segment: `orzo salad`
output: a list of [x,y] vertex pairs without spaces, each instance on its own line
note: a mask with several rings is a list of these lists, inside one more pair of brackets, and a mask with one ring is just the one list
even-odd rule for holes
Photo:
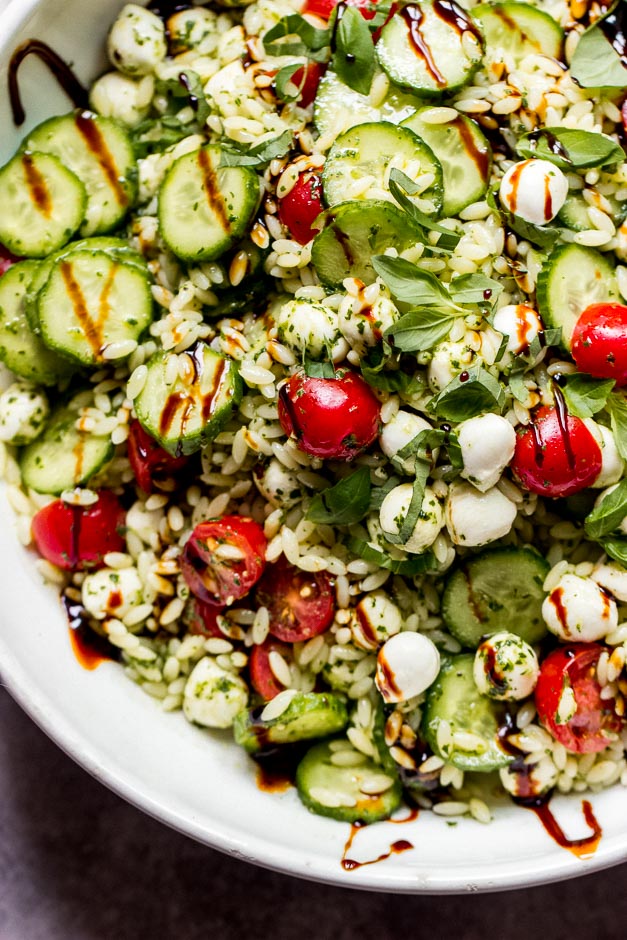
[[627,214],[625,5],[591,0],[520,2],[261,0],[246,5],[224,1],[221,5],[162,3],[122,6],[106,40],[111,69],[95,81],[81,107],[34,127],[0,173],[0,357],[14,376],[0,398],[2,464],[20,541],[37,549],[39,571],[144,692],[202,729],[228,728],[250,756],[291,755],[299,797],[315,813],[354,823],[387,819],[404,799],[443,815],[491,819],[485,793],[498,791],[526,801],[627,783],[625,701],[627,694]]

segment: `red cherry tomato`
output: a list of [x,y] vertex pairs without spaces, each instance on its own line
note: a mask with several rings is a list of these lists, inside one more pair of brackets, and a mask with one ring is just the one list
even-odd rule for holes
[[9,251],[4,246],[0,245],[0,278],[14,264],[21,260],[19,257],[15,256]]
[[627,306],[619,304],[593,304],[586,308],[577,321],[572,336],[572,355],[579,370],[598,378],[610,378],[615,380],[619,386],[627,385]]
[[319,83],[324,73],[325,69],[322,65],[316,62],[311,61],[304,66],[296,70],[292,76],[291,81],[301,91],[297,103],[302,107],[308,107],[315,99]]
[[[313,14],[322,18],[328,20],[339,2],[339,0],[306,0],[305,6],[301,12]],[[374,18],[376,12],[375,8],[376,4],[376,0],[345,0],[346,5],[356,7],[360,12],[365,20],[369,20]]]
[[256,595],[258,605],[267,607],[270,620],[270,633],[279,640],[288,643],[304,641],[325,632],[333,621],[335,610],[335,598],[330,576],[325,572],[310,573],[297,568],[284,560],[268,567],[257,588]]
[[351,460],[367,448],[378,435],[380,428],[380,403],[365,380],[355,373],[347,370],[338,370],[334,379],[312,378],[299,371],[280,389],[278,409],[281,426],[287,435],[295,434],[299,447],[305,452],[318,457]]
[[204,602],[195,597],[191,597],[187,604],[183,616],[184,622],[191,634],[200,635],[210,638],[225,638],[225,634],[221,631],[217,621],[218,616],[222,613],[222,608]]
[[110,490],[99,490],[98,501],[88,506],[71,506],[59,498],[37,512],[32,521],[32,535],[38,551],[46,559],[62,569],[79,571],[102,566],[105,553],[125,550],[125,542],[121,535],[125,522],[125,512],[117,498]]
[[555,407],[541,407],[533,417],[532,425],[518,432],[515,453],[511,465],[515,476],[522,486],[531,491],[547,497],[563,497],[577,492],[591,485],[599,475],[602,465],[601,451],[595,439],[581,419],[570,415],[560,415]]
[[324,208],[322,201],[322,187],[320,177],[316,172],[306,172],[301,174],[297,182],[287,195],[279,201],[279,219],[289,230],[292,237],[301,244],[306,244],[314,237],[318,230],[312,228],[314,221]]
[[231,605],[234,601],[246,595],[261,576],[264,571],[267,542],[262,527],[249,517],[230,515],[222,518],[201,523],[196,526],[185,546],[181,559],[181,572],[192,593],[206,604],[217,606]]
[[276,640],[269,638],[263,644],[254,646],[250,654],[249,663],[250,679],[253,687],[261,697],[267,701],[279,694],[286,687],[275,677],[270,664],[270,652],[277,652],[289,661],[290,657],[290,647]]
[[[573,644],[556,649],[542,663],[535,693],[535,702],[540,722],[552,736],[569,750],[578,753],[596,752],[605,748],[610,742],[605,732],[620,732],[621,720],[615,712],[613,700],[603,700],[600,696],[601,688],[596,677],[596,666],[604,647],[598,644]],[[562,724],[558,723],[559,704],[564,688],[572,688],[577,707],[575,714],[570,720]]]
[[189,461],[187,456],[175,457],[167,452],[148,434],[137,420],[133,420],[129,428],[128,447],[128,457],[137,483],[144,492],[149,493],[154,490],[155,481],[162,477],[171,477],[182,471]]

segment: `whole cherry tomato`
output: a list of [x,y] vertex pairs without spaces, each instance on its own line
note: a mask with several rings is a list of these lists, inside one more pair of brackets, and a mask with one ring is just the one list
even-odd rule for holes
[[335,610],[335,597],[330,576],[325,571],[312,573],[304,571],[284,561],[269,566],[255,591],[258,604],[268,609],[270,621],[270,633],[280,641],[290,643],[305,641],[326,631],[333,621]]
[[267,541],[260,525],[251,518],[237,515],[229,515],[216,520],[207,521],[196,526],[185,546],[181,558],[181,572],[191,592],[199,599],[209,605],[220,606],[230,605],[236,600],[246,595],[261,576],[264,570]]
[[627,384],[627,306],[613,303],[601,303],[588,306],[583,312],[576,323],[572,336],[572,355],[579,370],[598,378],[612,378],[620,386]]
[[129,428],[128,447],[128,457],[137,483],[144,492],[151,493],[155,487],[155,481],[164,477],[171,477],[182,471],[189,461],[187,456],[175,457],[166,452],[142,426],[137,420],[133,420]]
[[316,234],[318,230],[311,227],[319,214],[323,211],[321,178],[318,173],[308,171],[300,175],[297,182],[287,195],[280,199],[278,212],[280,220],[288,229],[293,239],[303,245],[308,243]]
[[183,620],[191,634],[204,636],[210,638],[225,638],[225,634],[220,629],[217,619],[222,612],[222,608],[204,602],[195,597],[190,597],[186,605],[183,616]]
[[296,70],[292,76],[291,81],[300,91],[298,103],[301,107],[308,107],[315,99],[319,83],[324,73],[325,69],[322,65],[314,61],[310,61],[305,65]]
[[[596,666],[604,647],[599,644],[573,644],[556,649],[542,662],[538,681],[535,692],[535,702],[540,722],[552,736],[569,750],[578,753],[596,752],[605,748],[610,742],[606,732],[620,732],[622,723],[615,711],[613,699],[601,699],[601,688],[596,677]],[[564,689],[572,689],[577,708],[572,718],[566,721],[560,721],[560,702]]]
[[0,245],[0,277],[14,264],[21,260],[21,259],[15,256],[2,245]]
[[380,428],[380,403],[365,380],[355,373],[345,369],[339,369],[335,378],[316,378],[307,376],[302,372],[296,372],[280,390],[278,408],[280,425],[287,435],[294,434],[297,439],[299,448],[314,456],[344,460],[351,460],[367,448],[378,435]]
[[37,512],[32,521],[32,535],[38,551],[46,559],[62,569],[79,571],[102,566],[104,556],[109,552],[124,551],[125,543],[121,534],[125,523],[125,512],[116,496],[110,490],[99,490],[97,502],[87,506],[72,506],[60,499],[54,501]]
[[563,497],[577,492],[591,485],[599,475],[602,465],[602,457],[600,448],[593,436],[581,419],[558,411],[555,407],[542,406],[534,415],[530,426],[519,429],[514,457],[511,464],[514,475],[524,488],[547,497]]
[[253,687],[261,697],[267,701],[273,698],[286,688],[275,676],[271,666],[270,656],[272,652],[278,653],[289,662],[291,647],[272,638],[267,638],[262,645],[255,645],[250,653],[249,664],[250,680]]
[[[307,0],[302,12],[313,14],[322,18],[328,20],[338,4],[341,0]],[[376,0],[345,0],[347,6],[352,6],[357,8],[362,15],[364,19],[369,20],[375,17],[376,11]]]

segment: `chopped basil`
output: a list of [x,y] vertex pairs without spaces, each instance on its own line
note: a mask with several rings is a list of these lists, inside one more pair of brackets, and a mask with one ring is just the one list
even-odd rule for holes
[[292,147],[293,139],[293,131],[287,130],[278,136],[255,146],[247,149],[231,141],[221,143],[221,167],[237,166],[262,167],[273,159],[285,156]]
[[520,217],[508,212],[502,211],[502,215],[508,227],[516,234],[522,238],[543,249],[548,249],[552,248],[561,236],[561,229],[557,227],[539,226],[528,222]]
[[561,342],[562,332],[561,326],[557,328],[545,329],[542,333],[534,337],[529,345],[528,354],[529,359],[533,361],[541,352],[544,347],[549,347],[557,345]]
[[445,311],[435,308],[419,307],[408,312],[386,331],[385,336],[395,347],[405,352],[412,352],[430,349],[447,337],[456,317]]
[[421,458],[417,455],[415,463],[415,478],[412,490],[412,495],[408,509],[399,530],[398,534],[386,533],[384,538],[392,544],[403,545],[408,541],[421,515],[426,485],[431,468],[431,460]]
[[358,93],[365,95],[369,94],[375,71],[375,56],[373,38],[366,21],[356,7],[339,4],[335,9],[335,20],[332,29],[333,44],[332,53],[332,68],[343,82]]
[[517,144],[517,151],[520,155],[529,158],[536,157],[549,161],[564,170],[603,167],[625,161],[625,155],[622,147],[610,138],[596,132],[558,127],[547,127],[524,135]]
[[263,43],[265,51],[268,56],[304,56],[319,62],[326,61],[328,57],[328,48],[330,44],[331,34],[330,29],[319,29],[314,26],[298,13],[294,13],[283,18],[263,36]]
[[452,466],[458,469],[463,468],[463,460],[457,436],[454,432],[441,429],[422,430],[398,452],[393,459],[403,461],[411,456],[416,455],[423,459],[431,459],[432,451],[436,448],[443,446],[447,448],[450,461]]
[[448,384],[439,395],[433,399],[430,406],[437,415],[447,420],[459,422],[487,412],[501,412],[505,403],[505,392],[498,380],[482,367],[475,366],[459,375]]
[[606,495],[598,506],[586,517],[584,525],[586,535],[592,539],[599,539],[614,532],[620,525],[627,513],[627,479],[623,479],[612,492]]
[[318,524],[350,525],[358,522],[369,512],[371,491],[370,472],[367,467],[361,467],[347,477],[315,496],[312,500],[306,515],[308,520]]
[[620,456],[624,459],[627,459],[627,401],[621,393],[617,392],[613,392],[608,399],[606,407],[610,414],[611,428]]
[[438,232],[440,236],[436,246],[427,245],[428,249],[436,252],[442,250],[447,253],[453,250],[457,245],[461,236],[447,228],[437,223],[427,215],[417,208],[409,197],[418,193],[419,188],[406,174],[394,167],[389,174],[389,191],[399,205],[422,233],[423,240],[427,242],[427,232],[432,231]]
[[[606,15],[583,33],[576,47],[571,63],[571,75],[580,86],[586,88],[608,87],[623,88],[627,86],[627,73],[624,37],[627,24],[623,22],[625,18],[625,4],[619,0]],[[615,35],[615,40],[621,51],[616,49],[607,33]]]
[[350,551],[367,562],[376,564],[396,574],[411,577],[433,569],[436,565],[435,557],[429,552],[419,556],[415,556],[409,559],[394,559],[387,553],[377,548],[365,540],[357,538],[349,538],[347,545]]
[[510,374],[509,379],[509,387],[512,394],[518,401],[526,407],[530,407],[530,392],[525,384],[524,380],[528,365],[524,360],[517,360],[515,365]]
[[[298,62],[284,66],[276,73],[275,80],[275,88],[277,97],[282,101],[287,102],[298,101],[307,76],[306,67],[303,67],[302,63]],[[291,80],[300,69],[303,73],[301,82],[299,86]],[[288,85],[292,87],[288,91]]]
[[479,273],[461,275],[450,282],[449,290],[452,300],[457,304],[488,304],[493,305],[502,291],[502,286],[499,282]]
[[317,361],[305,356],[303,361],[303,365],[306,375],[311,378],[335,379],[335,369],[333,363],[330,358],[322,361]]
[[372,259],[372,264],[376,272],[383,280],[396,300],[416,306],[451,306],[450,296],[446,288],[434,274],[420,269],[414,264],[401,258],[395,258],[384,255],[375,255]]
[[560,387],[570,414],[583,419],[591,417],[605,407],[608,397],[614,386],[614,380],[610,379],[602,380],[596,379],[588,375],[580,373],[563,374],[560,383]]
[[605,538],[598,541],[605,552],[614,560],[627,567],[627,538]]
[[363,378],[374,388],[385,391],[396,392],[408,396],[421,394],[425,388],[425,378],[420,374],[413,375],[399,369],[395,370],[388,369],[384,372],[362,363],[361,369]]

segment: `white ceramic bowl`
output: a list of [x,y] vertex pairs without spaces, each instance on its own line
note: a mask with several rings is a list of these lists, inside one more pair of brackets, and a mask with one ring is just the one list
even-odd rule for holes
[[[376,859],[400,838],[410,841],[416,848],[379,863],[345,872],[339,863],[350,827],[307,813],[292,790],[278,796],[257,790],[254,770],[244,753],[225,737],[206,733],[187,724],[182,716],[165,714],[111,662],[89,673],[77,663],[70,646],[68,628],[54,593],[41,586],[31,555],[18,547],[10,508],[0,493],[0,583],[3,599],[0,609],[0,667],[5,684],[33,719],[68,753],[99,780],[148,813],[196,839],[239,858],[299,876],[348,886],[409,893],[431,893],[505,889],[577,876],[627,859],[627,791],[618,787],[591,798],[604,834],[594,857],[583,862],[552,842],[533,813],[504,803],[489,827],[464,818],[452,826],[428,812],[403,827],[383,822],[358,833],[349,855],[356,860]],[[118,0],[13,0],[0,18],[0,164],[12,154],[24,132],[44,118],[67,111],[71,106],[48,71],[35,59],[24,62],[20,77],[28,123],[20,130],[13,128],[6,90],[7,63],[13,48],[29,37],[44,39],[74,66],[85,83],[104,68],[103,43],[107,27],[123,3]],[[553,809],[569,837],[587,835],[579,797],[555,799]]]

